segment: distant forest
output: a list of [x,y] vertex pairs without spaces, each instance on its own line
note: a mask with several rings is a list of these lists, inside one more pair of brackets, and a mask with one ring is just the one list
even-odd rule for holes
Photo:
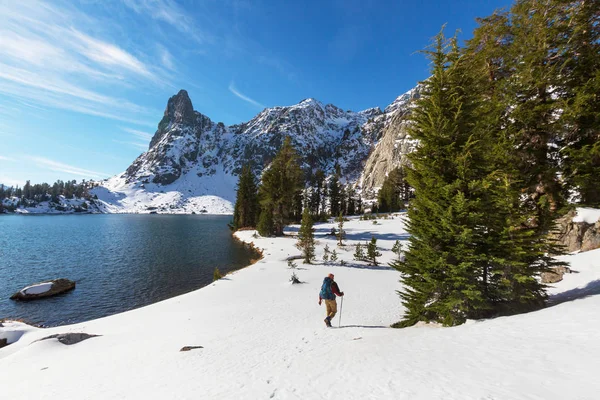
[[[4,209],[10,210],[23,205],[31,206],[44,201],[59,203],[59,196],[63,196],[68,199],[77,198],[92,199],[88,191],[92,186],[92,182],[83,180],[79,184],[76,180],[66,181],[58,180],[53,184],[44,183],[31,185],[29,179],[22,188],[18,186],[10,187],[0,183],[0,211]],[[5,202],[4,199],[14,199],[17,201]]]

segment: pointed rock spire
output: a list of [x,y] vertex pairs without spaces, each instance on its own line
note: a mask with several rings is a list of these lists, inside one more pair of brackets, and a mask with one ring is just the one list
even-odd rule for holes
[[176,123],[193,124],[194,118],[194,111],[192,103],[186,90],[181,89],[176,95],[171,97],[168,101],[164,116],[169,118],[170,121]]

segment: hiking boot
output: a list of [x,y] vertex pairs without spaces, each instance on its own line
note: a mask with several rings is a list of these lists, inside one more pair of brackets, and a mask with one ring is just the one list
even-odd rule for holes
[[326,322],[327,327],[332,327],[329,317],[328,317],[324,319],[325,324]]

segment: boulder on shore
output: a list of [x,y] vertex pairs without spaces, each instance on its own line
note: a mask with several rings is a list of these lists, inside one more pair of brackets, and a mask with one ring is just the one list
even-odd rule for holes
[[74,289],[76,284],[75,282],[64,278],[42,282],[26,287],[17,292],[10,297],[11,300],[31,300],[58,295]]
[[556,230],[550,235],[554,238],[562,245],[567,252],[584,251],[588,251],[593,249],[600,248],[600,220],[593,223],[577,220],[577,210],[573,210],[556,221]]
[[562,280],[564,274],[573,272],[568,267],[564,266],[560,266],[556,267],[551,267],[549,271],[541,273],[541,279],[542,283],[554,283],[558,282]]

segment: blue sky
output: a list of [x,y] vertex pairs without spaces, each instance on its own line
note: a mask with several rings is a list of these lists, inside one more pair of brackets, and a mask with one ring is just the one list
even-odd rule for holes
[[163,0],[0,0],[0,184],[22,184],[27,179],[36,182],[75,179],[102,179],[123,171],[145,149],[161,118],[168,98],[182,88],[188,90],[195,109],[215,120],[230,124],[248,121],[264,107],[294,104],[308,97],[356,111],[377,106],[383,108],[428,75],[428,62],[418,53],[446,22],[448,34],[460,29],[462,39],[467,39],[475,25],[474,17],[490,15],[495,9],[511,5],[509,0],[457,0],[403,1],[333,0],[329,1]]

